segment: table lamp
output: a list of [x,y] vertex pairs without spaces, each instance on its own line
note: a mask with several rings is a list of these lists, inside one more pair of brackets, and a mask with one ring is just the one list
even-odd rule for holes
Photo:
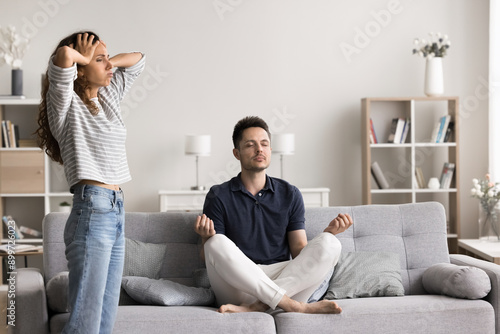
[[204,190],[205,187],[199,185],[199,162],[198,160],[200,156],[209,156],[211,151],[211,135],[186,135],[185,148],[185,155],[196,155],[196,186],[191,187],[191,190]]
[[295,135],[291,133],[287,133],[285,134],[273,134],[271,141],[272,153],[280,154],[281,174],[281,178],[283,178],[283,155],[293,155],[295,150]]

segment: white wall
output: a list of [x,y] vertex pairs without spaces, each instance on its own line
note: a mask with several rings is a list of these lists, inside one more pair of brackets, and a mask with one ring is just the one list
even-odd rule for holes
[[[487,172],[487,99],[483,82],[488,79],[488,0],[456,0],[384,1],[378,0],[339,1],[323,0],[201,0],[129,1],[23,0],[0,2],[0,24],[13,24],[32,37],[31,48],[24,60],[25,96],[39,97],[40,74],[45,71],[49,55],[60,39],[76,30],[89,29],[96,31],[107,44],[110,54],[140,49],[148,56],[147,69],[137,83],[124,105],[128,130],[128,154],[133,180],[123,186],[126,192],[126,210],[131,211],[154,211],[159,209],[157,192],[161,189],[187,189],[195,183],[195,159],[183,154],[184,134],[212,134],[212,156],[200,158],[201,182],[207,186],[224,181],[238,171],[231,153],[231,133],[235,122],[246,115],[258,115],[266,119],[276,132],[292,132],[296,134],[296,155],[285,157],[285,178],[299,187],[331,187],[331,205],[361,205],[360,98],[379,96],[423,96],[424,60],[411,55],[413,38],[426,36],[429,31],[448,33],[452,42],[449,54],[444,60],[445,94],[460,97],[462,102],[461,151],[461,203],[462,237],[476,237],[477,201],[469,197],[470,180]],[[4,65],[0,70],[0,94],[10,93],[10,69]],[[358,49],[348,57],[342,53],[340,46],[348,44]],[[278,176],[280,160],[276,157],[268,173]],[[358,32],[370,29],[371,37],[363,39]]]

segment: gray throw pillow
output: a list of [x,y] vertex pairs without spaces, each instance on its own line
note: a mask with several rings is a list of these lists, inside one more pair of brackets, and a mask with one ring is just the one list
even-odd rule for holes
[[50,279],[47,284],[46,289],[47,302],[49,307],[53,312],[60,313],[64,313],[69,312],[68,307],[68,302],[69,272],[65,271],[59,273]]
[[166,251],[166,244],[162,244],[146,243],[134,240],[125,237],[125,255],[123,276],[138,276],[152,278],[159,278],[160,271],[162,266]]
[[342,253],[338,263],[335,268],[335,271],[324,299],[336,299],[366,297],[383,296],[404,296],[404,291],[400,271],[400,264],[399,255],[395,253],[383,252],[354,252],[350,253]]
[[140,303],[150,305],[180,306],[187,305],[213,305],[215,301],[214,292],[210,289],[191,287],[187,286],[164,279],[155,280],[143,277],[137,277],[129,276],[122,279],[122,286],[128,295]]
[[476,267],[464,266],[460,266],[448,263],[439,263],[428,268],[423,274],[422,281],[424,288],[429,294],[442,294],[457,298],[478,299],[485,297],[491,291],[491,283],[489,278],[485,271]]
[[195,269],[193,272],[194,286],[196,287],[200,287],[208,289],[212,287],[211,286],[206,268],[198,268],[200,269]]
[[[147,243],[127,238],[125,238],[125,252],[123,276],[138,276],[156,279],[159,277],[166,251],[167,244],[161,244]],[[131,305],[138,303],[128,295],[122,287],[120,294],[119,305]]]

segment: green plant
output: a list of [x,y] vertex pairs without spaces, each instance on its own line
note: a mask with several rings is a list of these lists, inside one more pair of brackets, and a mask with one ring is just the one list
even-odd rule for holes
[[66,201],[62,202],[58,205],[61,206],[71,206],[71,204]]

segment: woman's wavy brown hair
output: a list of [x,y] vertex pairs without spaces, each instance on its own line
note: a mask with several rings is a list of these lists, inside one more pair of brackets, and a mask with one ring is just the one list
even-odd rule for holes
[[[50,83],[48,79],[48,69],[43,81],[41,95],[41,102],[39,106],[38,125],[39,126],[35,133],[37,136],[37,145],[44,150],[51,159],[63,165],[59,144],[53,136],[50,129],[48,119],[46,98]],[[86,93],[88,86],[86,79],[83,77],[78,77],[74,83],[74,91],[82,100],[94,116],[98,113],[98,107],[91,101]],[[85,32],[77,32],[63,39],[58,45],[52,54],[51,59],[56,53],[59,48],[64,46],[75,45],[77,44],[77,35],[86,33],[94,36],[94,42],[99,40],[99,36],[89,30]],[[80,69],[80,64],[76,66]]]

